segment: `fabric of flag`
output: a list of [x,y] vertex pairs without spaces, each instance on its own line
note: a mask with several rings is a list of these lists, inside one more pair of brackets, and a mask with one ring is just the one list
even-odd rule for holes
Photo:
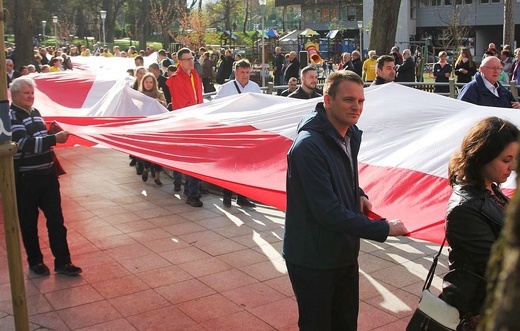
[[[51,78],[39,74],[37,78],[38,89],[36,106],[48,120],[58,120],[63,127],[78,138],[75,143],[89,142],[106,146],[182,172],[231,190],[282,210],[285,206],[286,155],[297,133],[296,128],[300,118],[313,109],[321,99],[302,100],[262,94],[239,94],[172,112],[162,112],[156,115],[147,115],[145,103],[121,80],[97,82],[95,76],[76,72],[80,92],[75,94],[78,84],[66,84],[71,78],[64,78],[65,73],[59,73]],[[482,107],[392,83],[365,89],[365,105],[358,126],[364,133],[359,157],[360,184],[370,198],[376,213],[388,219],[402,218],[412,237],[440,243],[444,236],[444,220],[447,201],[451,192],[447,178],[448,159],[460,145],[462,138],[477,121],[490,116],[498,116],[520,125],[520,114],[517,110]],[[502,187],[510,196],[515,188],[516,173]],[[47,93],[59,83],[61,93]],[[125,100],[134,105],[128,109]],[[92,94],[93,86],[100,87]],[[136,111],[125,112],[135,106]],[[104,91],[100,84],[109,88]],[[73,93],[78,100],[71,99]]]

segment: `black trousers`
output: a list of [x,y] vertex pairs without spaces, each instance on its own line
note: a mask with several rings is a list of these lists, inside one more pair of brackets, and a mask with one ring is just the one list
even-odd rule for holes
[[304,267],[286,262],[289,276],[298,304],[299,317],[298,324],[301,331],[353,331],[357,330],[357,321],[359,309],[359,269],[357,264],[335,269],[313,269]]
[[47,175],[35,175],[19,174],[16,184],[17,203],[21,234],[26,252],[29,265],[33,265],[44,262],[40,247],[38,233],[38,223],[39,209],[42,210],[47,220],[46,225],[48,232],[50,247],[53,255],[55,259],[54,263],[55,267],[60,267],[71,262],[67,239],[67,230],[65,226],[61,206],[60,185],[56,174],[52,173]]

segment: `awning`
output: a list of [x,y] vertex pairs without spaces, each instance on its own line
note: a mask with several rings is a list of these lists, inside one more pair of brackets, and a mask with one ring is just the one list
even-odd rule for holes
[[330,30],[326,36],[326,38],[333,39],[334,39],[339,31],[340,30]]
[[319,33],[309,28],[307,28],[302,32],[298,35],[306,37],[319,36]]
[[267,36],[270,38],[279,38],[280,36],[276,29],[271,29],[267,31]]
[[237,40],[237,36],[235,34],[228,30],[226,30],[225,32],[224,30],[222,37],[221,35],[221,40],[223,36],[228,37],[234,40]]

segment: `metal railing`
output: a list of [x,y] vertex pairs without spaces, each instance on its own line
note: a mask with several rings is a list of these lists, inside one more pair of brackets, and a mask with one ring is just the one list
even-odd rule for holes
[[[456,83],[454,79],[450,78],[448,83],[424,82],[399,82],[398,84],[433,93],[436,86],[449,86],[449,93],[438,93],[436,94],[448,96],[451,98],[457,98],[460,90],[465,84],[460,83]],[[266,87],[261,87],[262,92],[266,94],[277,94],[277,90],[284,90],[289,87],[285,85],[274,86],[273,82],[268,82]],[[518,92],[518,87],[515,81],[511,81],[510,84],[502,84],[505,88],[510,90],[514,97],[514,98],[518,100],[519,93]],[[203,95],[205,99],[212,100],[214,95],[216,95],[216,92],[211,92]],[[321,83],[317,85],[322,88],[323,84]],[[370,83],[366,83],[365,87],[369,86]]]

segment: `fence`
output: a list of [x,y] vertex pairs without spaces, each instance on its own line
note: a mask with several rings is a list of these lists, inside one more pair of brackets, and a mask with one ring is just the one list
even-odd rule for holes
[[[457,98],[458,94],[460,90],[465,84],[455,83],[455,79],[451,78],[448,83],[419,82],[401,82],[397,84],[399,84],[410,87],[433,93],[435,86],[449,86],[449,93],[438,93],[439,95],[443,95],[448,96],[452,98]],[[274,86],[273,82],[268,82],[266,87],[261,87],[262,93],[271,94],[275,94],[279,90],[284,90],[288,88],[288,85]],[[505,84],[502,84],[505,88],[510,90],[513,95],[515,99],[518,99],[518,87],[513,80],[509,85]],[[213,92],[204,94],[204,98],[211,100],[216,93],[217,92]],[[324,79],[318,82],[318,86],[323,87]],[[366,83],[364,87],[368,87],[370,83]]]

